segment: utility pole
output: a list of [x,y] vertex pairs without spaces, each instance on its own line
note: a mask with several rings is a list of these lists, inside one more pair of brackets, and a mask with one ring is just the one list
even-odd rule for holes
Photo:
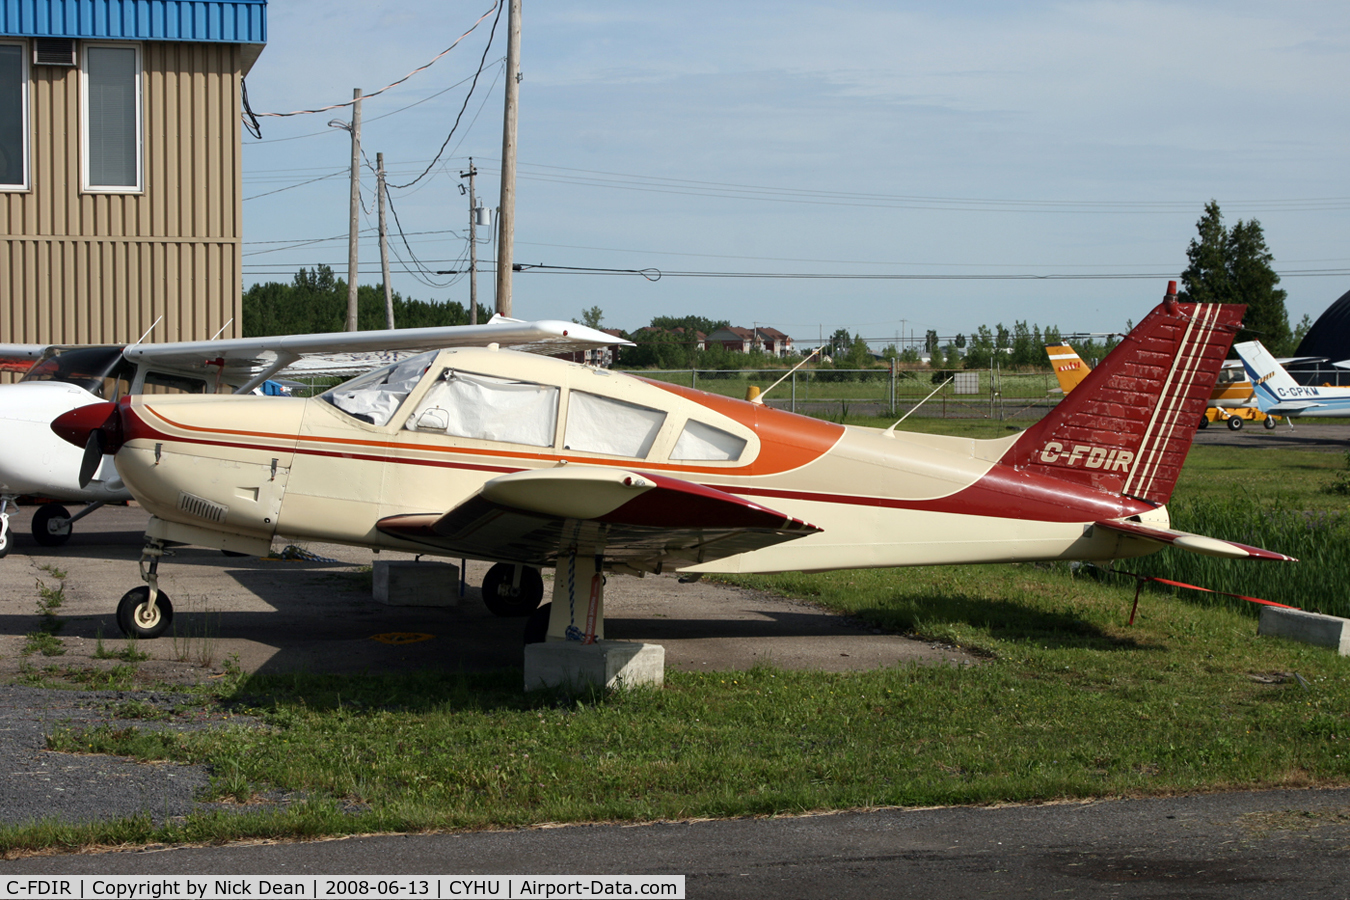
[[497,313],[506,316],[512,315],[512,295],[511,291],[518,106],[518,88],[521,77],[519,62],[521,30],[521,0],[510,0],[508,11],[507,77],[505,87],[503,143],[502,155],[496,283],[496,297]]
[[386,202],[387,190],[383,154],[377,152],[376,159],[377,163],[378,221],[382,277],[385,300],[387,328],[391,330],[395,328],[394,312],[391,291],[386,220]]
[[354,99],[351,126],[351,180],[349,214],[348,305],[346,331],[356,331],[358,318],[357,284],[358,276],[358,243],[360,200],[359,168],[360,164],[361,88],[356,88],[353,92]]
[[477,298],[477,280],[476,226],[479,213],[477,208],[475,190],[475,182],[476,170],[470,156],[468,172],[461,172],[461,178],[467,178],[469,182],[468,193],[470,212],[470,229],[469,233],[470,241],[470,325],[476,325],[478,309]]

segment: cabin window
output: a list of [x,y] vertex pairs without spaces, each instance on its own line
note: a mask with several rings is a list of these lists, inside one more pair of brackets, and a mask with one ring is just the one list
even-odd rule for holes
[[570,395],[567,426],[564,439],[564,449],[638,458],[646,458],[666,417],[666,412],[573,390]]
[[472,439],[548,447],[553,445],[556,431],[559,391],[557,387],[474,374],[448,369],[428,391],[405,426],[409,430],[441,433]]
[[84,186],[86,190],[135,192],[141,189],[141,71],[139,47],[124,45],[86,45],[82,55],[83,77],[83,150]]
[[354,418],[378,426],[386,425],[433,362],[438,351],[429,351],[355,378],[321,395],[323,399]]
[[689,420],[682,431],[671,454],[671,459],[678,460],[722,461],[739,459],[746,445],[746,440],[727,432],[693,420]]
[[27,58],[23,44],[0,44],[0,190],[27,188],[28,91]]

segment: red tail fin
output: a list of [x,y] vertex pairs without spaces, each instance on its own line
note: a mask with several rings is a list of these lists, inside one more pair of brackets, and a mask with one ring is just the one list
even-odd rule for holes
[[1245,309],[1245,305],[1178,303],[1171,292],[1046,418],[1027,430],[1005,456],[1003,463],[1154,503],[1167,503]]

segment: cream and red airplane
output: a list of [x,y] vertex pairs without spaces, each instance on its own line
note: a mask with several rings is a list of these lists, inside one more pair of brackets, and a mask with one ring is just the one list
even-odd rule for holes
[[[127,634],[154,638],[172,617],[172,602],[158,587],[157,568],[167,542],[182,542],[263,555],[275,536],[492,561],[483,596],[497,614],[531,615],[526,639],[603,638],[603,572],[740,573],[1020,561],[1126,558],[1171,546],[1222,557],[1288,560],[1283,554],[1170,529],[1166,505],[1244,307],[1178,303],[1171,292],[1047,417],[1018,435],[986,441],[840,425],[638,377],[494,348],[441,350],[413,357],[309,399],[140,395],[77,409],[56,419],[51,428],[94,459],[114,452],[121,478],[152,516],[140,568],[147,584],[127,592],[118,606],[118,624]],[[556,567],[551,605],[542,606],[541,567]]]
[[[162,389],[201,394],[250,392],[282,371],[297,377],[366,371],[414,352],[443,347],[497,344],[540,353],[560,353],[624,342],[585,326],[556,321],[526,322],[497,316],[484,325],[281,336],[206,341],[72,346],[36,344],[0,344],[0,371],[27,371],[19,383],[0,385],[0,419],[6,424],[0,439],[0,558],[13,547],[9,521],[11,506],[22,494],[48,499],[32,516],[32,534],[39,544],[53,548],[68,540],[74,522],[105,504],[132,499],[110,457],[90,461],[94,471],[81,474],[82,452],[53,435],[49,423],[60,414],[114,397]],[[64,503],[87,504],[72,516]]]
[[[1252,382],[1244,375],[1241,362],[1229,360],[1221,369],[1205,410],[1197,426],[1204,430],[1211,422],[1224,420],[1230,430],[1236,431],[1242,428],[1244,421],[1260,421],[1267,430],[1276,428],[1276,420],[1259,408],[1253,392]],[[1069,394],[1087,375],[1092,369],[1066,341],[1056,344],[1046,344],[1045,348],[1063,394]]]

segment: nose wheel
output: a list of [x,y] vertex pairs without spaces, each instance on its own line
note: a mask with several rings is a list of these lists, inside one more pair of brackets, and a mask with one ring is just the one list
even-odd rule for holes
[[161,635],[169,627],[173,617],[173,608],[169,597],[163,591],[157,591],[154,603],[150,601],[151,587],[143,585],[128,591],[121,599],[118,605],[116,618],[119,629],[129,638],[152,639]]
[[60,546],[68,540],[72,532],[72,517],[65,506],[55,503],[50,503],[42,506],[34,513],[31,525],[33,537],[39,545],[47,547]]
[[146,584],[132,589],[123,595],[117,606],[116,620],[120,630],[129,638],[150,639],[158,637],[166,631],[173,620],[173,607],[169,597],[158,588],[157,568],[160,560],[166,553],[162,541],[148,540],[142,552],[140,563],[141,574]]

